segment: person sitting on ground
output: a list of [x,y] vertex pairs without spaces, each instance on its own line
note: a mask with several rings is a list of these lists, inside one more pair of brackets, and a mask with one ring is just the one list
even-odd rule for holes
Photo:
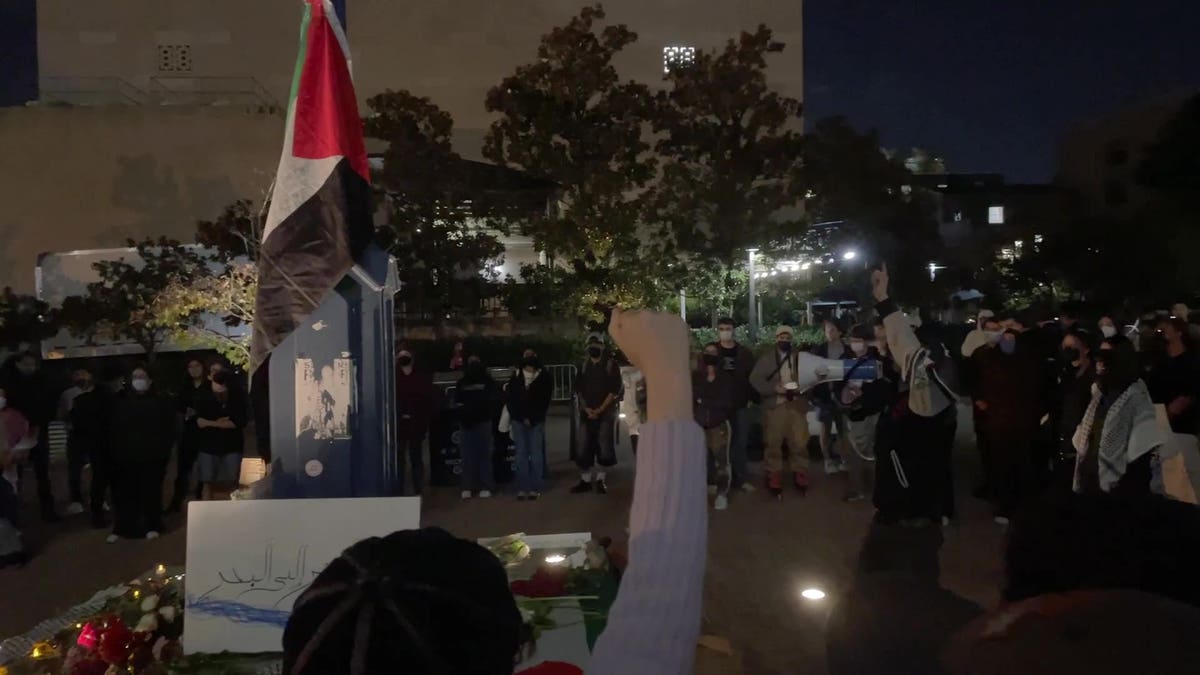
[[[521,619],[501,562],[480,546],[433,528],[361,540],[328,565],[297,599],[283,635],[284,674],[313,675],[428,672],[503,675],[511,674],[522,645]],[[587,671],[593,675],[681,675],[691,672],[700,628],[707,531],[703,435],[692,417],[687,328],[679,318],[665,313],[613,311],[611,333],[629,359],[642,370],[648,381],[649,406],[634,488],[629,561],[605,628],[595,644]]]

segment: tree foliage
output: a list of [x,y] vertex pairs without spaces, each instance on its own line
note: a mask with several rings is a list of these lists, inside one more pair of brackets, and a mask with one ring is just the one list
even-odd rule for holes
[[16,350],[29,343],[39,341],[54,334],[56,330],[48,306],[35,297],[16,293],[9,287],[5,287],[0,293],[0,347],[9,350]]
[[367,136],[388,142],[382,171],[375,173],[376,184],[382,193],[387,220],[379,232],[381,244],[397,259],[402,291],[397,298],[411,309],[473,314],[479,309],[479,299],[490,293],[490,284],[497,280],[492,268],[502,260],[503,248],[493,231],[501,226],[502,207],[473,187],[468,163],[451,149],[453,121],[450,115],[427,98],[416,96],[407,91],[386,91],[367,100],[371,111],[364,123]]
[[205,260],[198,252],[176,240],[161,237],[127,242],[128,246],[136,250],[137,257],[102,261],[92,264],[100,279],[88,285],[86,295],[74,300],[68,298],[70,307],[63,315],[65,327],[74,335],[88,339],[104,336],[114,340],[129,340],[141,346],[149,360],[153,360],[158,348],[175,327],[164,324],[155,317],[155,305],[158,294],[174,282],[186,282],[203,277],[206,273]]
[[638,38],[626,25],[601,25],[606,15],[599,5],[583,8],[577,17],[543,35],[534,61],[520,66],[486,95],[486,110],[499,116],[489,129],[483,155],[498,164],[517,167],[557,183],[560,193],[558,208],[549,213],[531,214],[519,223],[537,247],[562,268],[540,275],[556,285],[545,290],[561,300],[558,305],[579,316],[592,315],[591,306],[624,299],[651,306],[665,292],[646,274],[629,274],[644,262],[639,225],[644,210],[644,189],[654,175],[655,163],[643,131],[650,125],[654,108],[650,91],[644,84],[621,81],[612,60]]
[[774,242],[800,235],[805,227],[798,205],[803,195],[798,169],[803,145],[799,127],[800,102],[770,89],[766,78],[767,54],[777,49],[769,28],[760,25],[753,33],[745,32],[718,51],[697,52],[692,63],[671,70],[668,89],[659,93],[652,127],[659,138],[655,148],[661,160],[661,173],[648,195],[647,222],[654,227],[654,258],[671,266],[661,274],[689,293],[727,307],[738,290],[734,270],[743,264],[747,247],[767,249]]

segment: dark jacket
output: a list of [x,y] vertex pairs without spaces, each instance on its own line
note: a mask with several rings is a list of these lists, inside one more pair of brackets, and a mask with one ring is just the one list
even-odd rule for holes
[[198,450],[203,453],[214,455],[241,454],[244,446],[244,430],[248,417],[247,402],[239,390],[230,387],[227,391],[228,395],[223,402],[212,393],[197,400],[197,416],[206,420],[215,421],[227,416],[236,427],[232,429],[209,427],[199,429]]
[[75,398],[69,416],[71,427],[70,442],[73,447],[86,448],[93,457],[99,454],[106,457],[109,440],[110,417],[115,396],[101,385],[81,394]]
[[615,409],[614,404],[619,400],[623,385],[619,369],[610,357],[604,356],[597,362],[593,362],[590,358],[586,359],[576,379],[576,392],[582,406],[590,408],[598,408],[608,396],[612,395],[613,399],[606,411]]
[[1092,396],[1092,386],[1095,381],[1095,362],[1089,362],[1088,367],[1081,373],[1076,373],[1074,368],[1064,374],[1060,383],[1057,396],[1059,407],[1057,411],[1057,444],[1061,452],[1068,456],[1075,454],[1072,438],[1090,403]]
[[125,392],[118,396],[112,403],[109,428],[109,436],[113,458],[119,462],[166,462],[170,457],[175,435],[176,408],[170,400],[151,391],[144,394]]
[[732,378],[734,398],[733,402],[735,410],[746,407],[751,401],[757,402],[757,393],[750,384],[750,375],[754,368],[756,360],[752,352],[743,345],[735,343],[734,347],[730,349],[719,347],[721,358],[721,369]]
[[513,423],[529,421],[533,426],[544,423],[553,392],[553,382],[550,374],[544,370],[539,370],[534,380],[526,387],[523,371],[519,369],[509,382],[506,394],[506,404]]
[[[203,401],[212,396],[210,383],[205,380],[197,387],[190,381],[184,385],[177,400],[177,407],[179,414],[183,416],[183,426],[180,440],[181,446],[194,446],[200,437],[199,430],[197,423],[198,416],[197,412],[203,407]],[[191,415],[187,414],[190,409]]]
[[1041,398],[1041,364],[1039,359],[1019,343],[1015,354],[1006,355],[998,347],[977,350],[972,358],[977,360],[979,380],[975,397],[976,401],[984,401],[987,407],[978,416],[981,431],[990,434],[998,434],[1010,437],[1015,436],[1031,440],[1037,429],[1043,410]]
[[405,374],[401,367],[397,366],[395,374],[396,400],[398,431],[402,439],[415,440],[423,437],[429,427],[434,408],[435,392],[431,375],[414,367],[410,373]]
[[468,366],[464,375],[457,383],[455,401],[458,405],[460,418],[464,426],[473,426],[491,422],[501,394],[498,385],[485,368],[477,366]]
[[703,428],[710,429],[727,422],[735,411],[734,400],[734,383],[731,376],[722,370],[717,370],[714,380],[708,380],[707,368],[693,371],[693,392],[695,421]]

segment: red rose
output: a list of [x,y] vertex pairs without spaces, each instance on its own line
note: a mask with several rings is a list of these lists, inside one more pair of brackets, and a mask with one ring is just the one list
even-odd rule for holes
[[96,651],[103,660],[112,665],[124,665],[128,658],[131,644],[134,636],[133,632],[129,630],[119,618],[111,617],[104,622],[99,631]]
[[552,597],[565,595],[567,583],[567,570],[560,567],[540,567],[529,580],[518,580],[510,583],[510,589],[514,595],[531,598]]
[[563,662],[545,662],[536,666],[519,672],[517,675],[583,675],[583,670],[575,665]]

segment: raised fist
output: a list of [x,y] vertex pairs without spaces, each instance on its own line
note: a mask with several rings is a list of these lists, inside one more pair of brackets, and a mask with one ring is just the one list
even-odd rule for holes
[[889,287],[889,276],[886,263],[884,263],[879,270],[873,271],[871,275],[871,283],[873,296],[878,303],[888,299]]

